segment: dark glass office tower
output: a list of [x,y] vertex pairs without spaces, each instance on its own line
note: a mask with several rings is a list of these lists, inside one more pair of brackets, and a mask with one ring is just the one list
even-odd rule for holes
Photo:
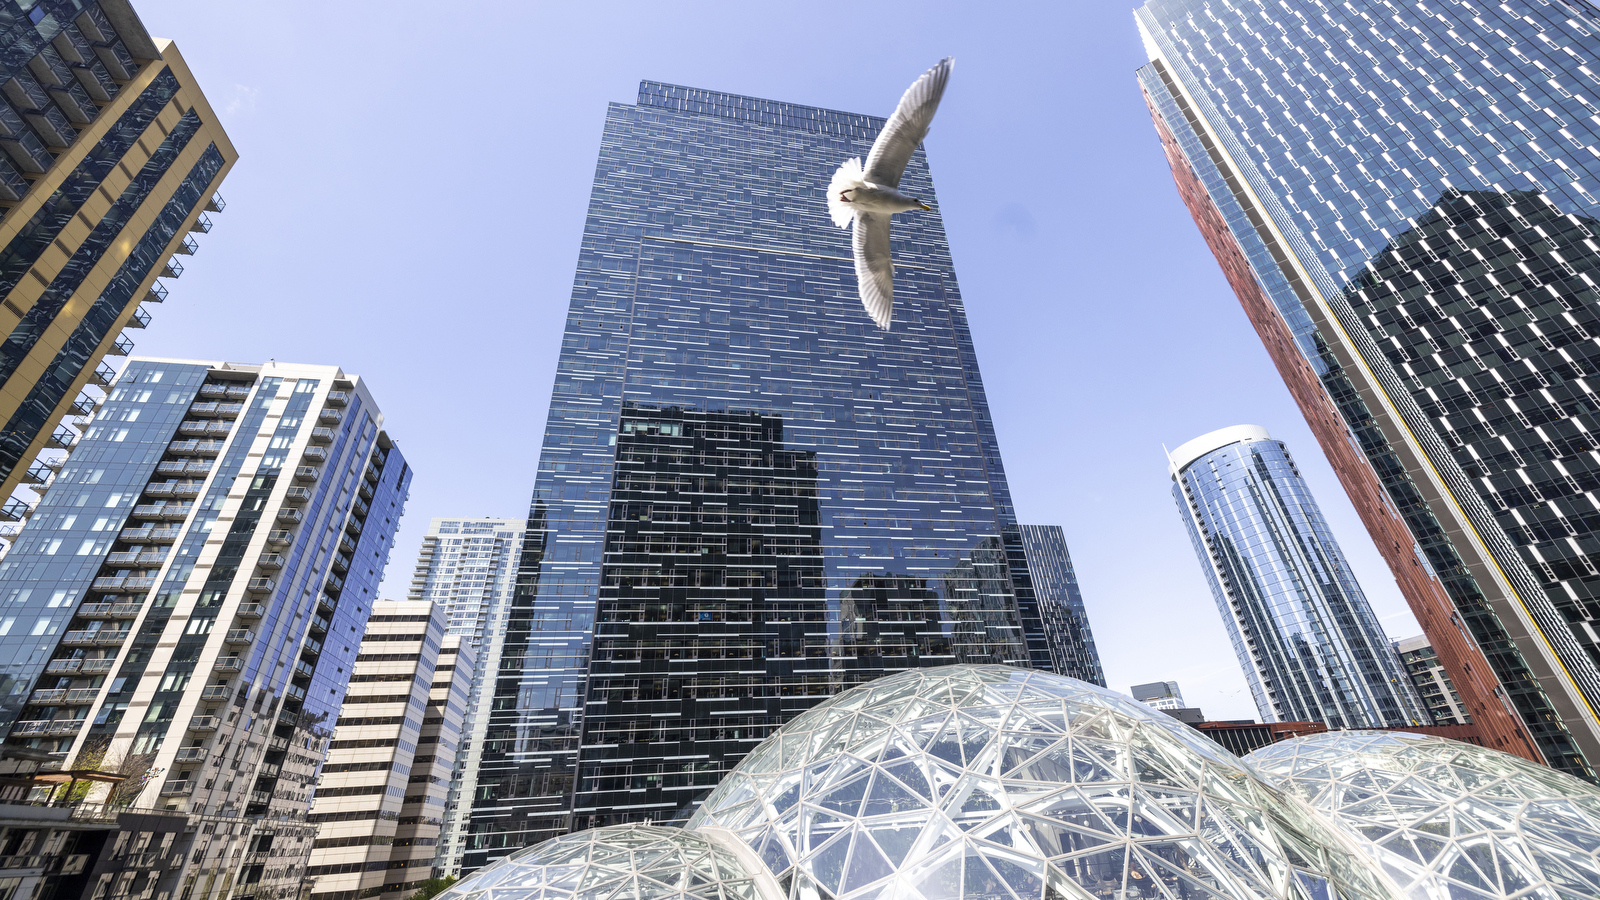
[[[484,654],[500,660],[493,707],[482,719],[482,752],[464,870],[573,827],[680,816],[738,760],[780,724],[848,686],[906,668],[979,660],[1028,665],[1001,531],[1015,521],[939,212],[896,218],[897,316],[892,333],[877,331],[858,301],[848,233],[829,224],[823,191],[839,160],[866,153],[882,119],[646,82],[635,105],[610,106],[573,291],[518,584],[502,646]],[[933,198],[928,162],[916,154],[901,189]]]
[[1600,25],[1591,6],[1558,0],[1287,2],[1154,0],[1136,12],[1152,62],[1138,73],[1181,193],[1399,582],[1485,743],[1590,779],[1600,750],[1600,573],[1600,457],[1595,449],[1600,413],[1592,388],[1600,370],[1595,191],[1600,189]]
[[1104,687],[1105,679],[1063,530],[1060,526],[1019,525],[1008,528],[1005,536],[1011,576],[1033,667],[1080,679]]

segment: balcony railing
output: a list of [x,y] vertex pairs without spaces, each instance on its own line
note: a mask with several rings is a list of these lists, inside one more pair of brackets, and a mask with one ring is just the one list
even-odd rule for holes
[[176,250],[177,254],[192,255],[196,253],[198,249],[198,242],[191,236],[185,235]]
[[242,658],[238,657],[218,657],[214,664],[214,670],[221,672],[239,672],[242,668]]
[[106,555],[106,564],[120,566],[159,566],[166,559],[166,552],[162,551],[121,552]]
[[303,520],[303,515],[300,510],[292,508],[283,508],[278,511],[276,517],[279,522],[292,523],[298,523]]
[[108,387],[112,384],[116,377],[116,370],[107,364],[102,363],[95,370],[91,376],[90,382],[101,387]]
[[251,630],[247,629],[230,629],[225,636],[225,643],[232,645],[235,644],[248,644],[252,643],[255,637],[255,633]]
[[79,659],[55,659],[48,662],[46,666],[46,671],[50,673],[69,673],[79,671],[84,661]]
[[286,545],[292,543],[293,539],[293,533],[286,530],[274,530],[269,532],[266,541],[269,545],[280,546]]
[[303,455],[304,459],[319,463],[324,462],[328,457],[328,453],[325,448],[317,446],[307,446]]
[[114,666],[115,662],[115,658],[101,658],[97,659],[89,659],[83,660],[80,671],[84,674],[102,674],[110,672]]
[[174,757],[175,761],[182,762],[195,762],[202,761],[207,757],[207,752],[206,748],[200,747],[185,747],[178,750]]
[[192,232],[209,233],[213,226],[210,218],[202,212],[190,226],[189,230]]
[[224,445],[223,441],[203,440],[188,440],[169,443],[169,451],[176,454],[214,457],[220,453]]
[[349,392],[339,390],[329,391],[326,401],[328,405],[336,407],[344,407],[348,404],[349,398]]
[[119,334],[106,351],[107,355],[126,356],[130,354],[134,348],[133,342],[125,335]]
[[292,486],[286,489],[284,498],[285,502],[298,504],[309,502],[313,495],[310,489],[296,486]]
[[285,562],[285,558],[281,554],[275,553],[266,553],[261,556],[258,561],[258,565],[263,568],[270,569],[281,569]]
[[205,732],[215,731],[220,726],[220,720],[218,716],[202,715],[191,719],[188,727],[190,731]]
[[51,720],[20,720],[14,723],[11,731],[11,735],[51,736],[76,735],[86,723],[87,719],[53,719]]
[[297,481],[312,483],[318,481],[319,473],[318,469],[312,466],[298,466],[294,472],[294,476]]
[[194,790],[195,782],[191,780],[169,780],[164,783],[160,792],[162,796],[177,796],[188,795]]
[[124,541],[142,543],[168,543],[176,540],[181,532],[179,528],[147,528],[125,528],[119,534],[119,539]]
[[227,700],[231,695],[231,687],[228,685],[208,685],[202,690],[201,699],[209,701],[222,700]]
[[168,504],[166,505],[142,505],[134,507],[133,514],[134,518],[180,520],[188,517],[193,509],[192,504]]
[[13,498],[0,507],[0,521],[12,522],[24,520],[32,513],[32,507],[22,500]]
[[275,580],[265,577],[252,577],[247,584],[247,590],[253,593],[263,593],[272,591],[275,587]]
[[242,618],[256,619],[263,618],[265,611],[265,607],[260,604],[242,604],[237,611],[237,615]]
[[180,262],[174,257],[167,260],[160,273],[160,277],[172,278],[175,279],[180,277],[185,269]]
[[328,408],[324,408],[319,412],[318,421],[325,425],[334,426],[342,423],[343,414],[341,410]]
[[335,432],[330,428],[322,427],[317,427],[312,429],[311,440],[316,443],[328,443],[334,440],[336,436]]
[[152,283],[150,287],[142,301],[148,303],[162,303],[168,298],[168,290],[158,281]]
[[84,689],[58,689],[36,690],[29,702],[33,705],[76,704],[84,704],[91,703],[95,700],[99,689],[86,688]]
[[143,329],[147,328],[152,318],[151,315],[141,307],[135,309],[134,313],[126,324],[126,327]]
[[57,428],[46,442],[46,446],[56,449],[69,449],[74,446],[78,439],[78,435],[74,432],[64,428]]

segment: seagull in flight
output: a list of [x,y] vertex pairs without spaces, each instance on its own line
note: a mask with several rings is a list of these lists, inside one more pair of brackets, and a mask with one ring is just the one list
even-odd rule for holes
[[882,330],[889,330],[893,315],[893,268],[890,246],[890,224],[893,213],[915,210],[931,210],[929,205],[898,190],[898,185],[912,154],[927,134],[953,67],[953,58],[947,57],[922,75],[906,92],[874,143],[864,168],[859,157],[846,160],[833,175],[828,190],[829,213],[834,224],[844,229],[854,223],[853,245],[859,295],[867,312]]

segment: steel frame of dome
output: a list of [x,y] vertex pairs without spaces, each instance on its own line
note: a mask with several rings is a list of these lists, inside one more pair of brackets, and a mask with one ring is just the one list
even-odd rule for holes
[[1353,731],[1303,737],[1262,748],[1244,758],[1267,778],[1298,796],[1354,839],[1410,897],[1446,900],[1521,898],[1589,900],[1600,896],[1600,787],[1495,750],[1430,736],[1385,732]]

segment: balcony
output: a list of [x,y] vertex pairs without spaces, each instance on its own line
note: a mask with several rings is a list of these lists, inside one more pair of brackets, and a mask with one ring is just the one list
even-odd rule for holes
[[253,577],[247,582],[246,590],[252,593],[263,593],[270,592],[274,589],[276,585],[273,579],[266,577]]
[[284,502],[294,504],[302,504],[308,502],[312,499],[313,495],[310,489],[303,487],[292,486],[286,489],[284,497]]
[[305,688],[292,684],[290,684],[284,691],[286,697],[294,700],[301,701],[305,699],[307,692]]
[[19,521],[27,518],[32,512],[32,507],[22,500],[13,498],[0,507],[0,521],[10,522]]
[[269,751],[282,752],[287,751],[290,745],[290,741],[288,737],[274,736],[267,743],[267,747]]
[[71,673],[79,671],[84,661],[79,659],[55,659],[49,661],[46,667],[46,671],[53,674],[66,673]]
[[342,555],[336,555],[332,563],[332,567],[333,571],[341,575],[348,571],[351,561],[349,557]]
[[186,420],[179,426],[179,432],[186,435],[226,436],[231,430],[233,424],[228,421],[214,420]]
[[168,298],[168,292],[166,288],[158,282],[152,282],[147,292],[140,302],[149,303],[162,303]]
[[355,515],[363,519],[366,518],[370,511],[369,505],[358,497],[353,499],[352,506],[352,510]]
[[325,462],[328,457],[328,453],[325,448],[317,446],[309,446],[304,450],[303,459],[318,463]]
[[242,668],[243,659],[239,657],[232,656],[228,657],[220,657],[216,659],[213,667],[215,672],[239,672]]
[[142,603],[116,603],[111,606],[110,617],[118,619],[130,619],[137,618],[143,608]]
[[348,555],[353,555],[356,548],[356,542],[348,535],[340,535],[339,550]]
[[115,369],[106,364],[102,363],[95,370],[91,375],[90,382],[100,387],[109,387],[114,381],[117,374]]
[[211,701],[230,699],[232,690],[230,686],[225,684],[206,685],[201,694],[201,699]]
[[312,631],[326,634],[331,624],[329,620],[319,615],[314,617],[309,625]]
[[86,723],[86,719],[54,719],[50,720],[24,720],[16,722],[11,731],[11,735],[46,736],[55,736],[76,735]]
[[64,702],[67,694],[67,689],[50,689],[48,690],[35,690],[29,701],[29,705],[41,706],[56,705]]
[[342,590],[345,583],[343,578],[335,574],[329,574],[326,580],[325,588],[335,593]]
[[165,505],[141,505],[135,507],[132,514],[134,518],[147,519],[181,520],[187,518],[193,509],[192,504],[169,504]]
[[298,466],[294,472],[294,477],[297,481],[309,483],[317,482],[319,475],[318,469],[312,466]]
[[143,329],[147,328],[152,318],[150,314],[141,308],[137,308],[124,327]]
[[132,581],[141,581],[147,584],[153,579],[127,576],[107,576],[94,579],[92,584],[93,590],[103,592],[118,592],[130,589],[127,584]]
[[324,427],[317,427],[312,429],[311,441],[324,444],[332,442],[336,436],[335,432],[332,429]]
[[232,645],[246,645],[252,643],[255,637],[255,633],[248,629],[230,629],[225,636],[225,643]]
[[211,732],[216,731],[220,724],[220,720],[218,716],[205,715],[192,717],[188,727],[190,731],[201,732]]
[[178,750],[174,757],[175,761],[180,762],[196,762],[203,761],[206,757],[207,753],[206,748],[200,747],[185,747]]
[[238,400],[242,400],[248,397],[252,389],[251,384],[228,384],[226,395],[229,399]]
[[221,398],[226,396],[227,388],[227,384],[217,383],[205,383],[200,386],[199,392],[199,396],[207,398]]
[[374,490],[372,484],[366,481],[361,481],[358,485],[358,495],[362,500],[369,501],[374,497]]
[[278,522],[291,523],[298,523],[302,521],[303,516],[300,510],[291,508],[284,508],[279,510],[276,517]]
[[109,673],[115,665],[115,658],[107,657],[108,658],[90,659],[82,660],[81,673],[86,674],[102,674]]
[[338,407],[346,407],[349,401],[349,393],[341,390],[335,390],[328,393],[326,402],[329,406]]
[[160,272],[160,277],[176,279],[182,276],[184,268],[180,262],[174,257],[167,260]]
[[318,420],[322,425],[335,426],[342,422],[343,414],[341,410],[326,408],[319,411]]
[[209,217],[202,212],[189,227],[189,231],[200,233],[208,233],[212,230],[213,224]]
[[196,782],[191,780],[169,780],[164,783],[160,792],[161,796],[184,796],[190,794],[194,789]]
[[212,440],[188,440],[169,443],[169,452],[180,455],[190,455],[208,457],[216,457],[221,451],[225,442]]
[[260,604],[243,604],[237,610],[236,615],[241,618],[254,619],[258,619],[263,617],[265,612],[265,607]]
[[224,210],[226,206],[225,201],[220,196],[220,194],[213,194],[205,206],[205,210],[211,212],[220,212]]
[[106,355],[123,356],[129,356],[134,348],[133,342],[128,337],[119,334],[117,337],[106,350]]
[[108,554],[105,560],[106,565],[121,566],[159,566],[164,562],[166,555],[165,551],[143,551],[139,552],[121,552]]
[[125,528],[119,534],[119,539],[123,541],[141,543],[169,543],[175,541],[181,532],[180,528],[146,528]]
[[267,544],[275,546],[283,546],[293,543],[293,532],[285,530],[274,530],[269,532],[266,541]]
[[198,249],[198,242],[191,236],[185,235],[183,239],[175,250],[175,252],[185,255],[194,255]]
[[76,433],[64,428],[57,428],[46,442],[45,446],[56,449],[71,449],[79,438]]
[[90,416],[94,413],[96,404],[94,400],[87,396],[78,396],[72,403],[67,414],[77,416]]
[[191,406],[189,412],[194,415],[207,416],[213,416],[225,418],[236,418],[243,411],[243,404],[236,401],[204,401],[195,403]]
[[285,562],[285,558],[281,555],[277,553],[268,553],[262,555],[258,561],[258,566],[268,569],[281,569]]
[[294,672],[299,675],[309,678],[314,676],[315,664],[303,659],[298,659],[294,668]]
[[351,535],[359,537],[363,528],[362,521],[353,517],[346,522],[346,531]]

